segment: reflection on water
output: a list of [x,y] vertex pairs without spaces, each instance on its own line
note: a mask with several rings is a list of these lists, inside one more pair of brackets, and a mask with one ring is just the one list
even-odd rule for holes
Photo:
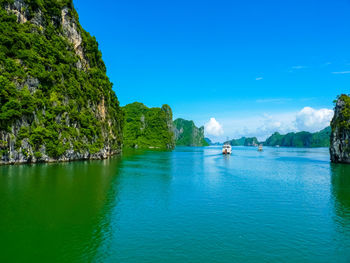
[[107,238],[104,234],[108,232],[110,221],[109,217],[111,209],[117,205],[118,186],[119,158],[109,160],[88,162],[80,162],[57,164],[44,164],[28,166],[14,166],[0,167],[0,209],[1,213],[0,220],[0,246],[5,249],[0,252],[0,262],[72,262],[72,259],[83,262],[90,262],[102,241]]
[[338,245],[337,250],[340,255],[344,254],[345,262],[350,262],[350,245],[348,241],[350,238],[350,165],[333,164],[331,167],[331,190],[333,199],[334,207],[334,213],[333,217],[334,223],[334,227],[338,234],[333,237],[334,241],[338,241]]
[[0,262],[175,262],[350,262],[350,165],[330,165],[328,149],[264,148],[264,152],[258,152],[254,147],[235,147],[231,156],[222,156],[220,147],[184,147],[171,152],[151,151],[126,151],[121,158],[99,161],[0,167]]
[[332,174],[331,178],[332,186],[332,193],[334,200],[335,211],[337,216],[336,219],[338,223],[342,225],[342,227],[346,228],[350,231],[350,165],[332,164],[331,169]]

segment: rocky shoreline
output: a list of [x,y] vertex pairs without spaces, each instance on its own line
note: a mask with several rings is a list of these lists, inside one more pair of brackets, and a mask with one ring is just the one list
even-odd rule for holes
[[73,154],[69,156],[70,155],[63,156],[57,159],[48,157],[42,158],[35,158],[35,157],[27,159],[25,158],[19,158],[15,159],[15,158],[8,160],[0,160],[0,166],[11,165],[35,164],[42,163],[61,163],[59,162],[65,163],[78,161],[97,160],[102,160],[107,159],[114,156],[122,154],[122,150],[117,150],[119,151],[116,151],[105,153],[90,154],[82,155],[78,153],[73,153]]

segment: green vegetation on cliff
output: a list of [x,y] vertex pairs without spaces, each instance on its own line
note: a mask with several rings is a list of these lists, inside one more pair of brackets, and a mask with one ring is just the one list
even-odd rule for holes
[[179,118],[174,121],[174,128],[176,143],[176,145],[181,146],[209,146],[209,144],[204,138],[204,127],[199,127],[201,128],[196,127],[193,121],[190,121]]
[[116,95],[112,90],[112,85],[106,74],[106,69],[95,38],[91,36],[80,26],[77,14],[73,7],[72,0],[49,0],[45,1],[33,0],[0,0],[0,141],[0,161],[5,162],[23,162],[44,159],[72,159],[89,158],[93,155],[108,155],[120,150],[122,142],[122,115]]
[[269,146],[275,146],[277,145],[285,147],[329,147],[330,143],[331,128],[329,127],[315,133],[305,132],[291,133],[285,134],[287,135],[282,135],[277,132],[271,136],[265,141],[264,145]]
[[125,120],[123,134],[125,147],[138,148],[147,148],[170,149],[174,148],[174,135],[172,123],[172,113],[171,109],[168,105],[164,105],[160,108],[149,108],[141,103],[136,102],[122,107],[125,115]]
[[333,118],[332,122],[331,123],[332,131],[336,128],[343,130],[345,130],[350,129],[350,97],[347,95],[343,94],[339,96],[335,102],[335,103],[339,103],[342,104],[338,106],[337,118]]
[[255,146],[259,144],[259,143],[256,137],[246,138],[247,137],[243,137],[239,139],[234,139],[227,142],[232,146]]

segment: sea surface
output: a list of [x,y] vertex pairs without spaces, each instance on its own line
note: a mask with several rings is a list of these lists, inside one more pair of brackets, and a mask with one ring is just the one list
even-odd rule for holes
[[232,156],[221,156],[221,147],[180,147],[172,152],[146,151],[125,152],[122,157],[114,157],[108,160],[65,163],[10,166],[0,166],[0,262],[194,262],[350,262],[350,165],[334,165],[330,163],[328,149],[324,148],[312,149],[266,148],[261,152],[249,147],[234,147]]

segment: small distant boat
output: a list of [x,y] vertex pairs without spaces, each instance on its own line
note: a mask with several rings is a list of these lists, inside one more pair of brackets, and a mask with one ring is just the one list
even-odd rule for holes
[[226,155],[231,154],[232,152],[232,148],[230,144],[224,144],[222,149],[222,153]]
[[258,147],[258,151],[263,151],[263,145],[261,143]]

